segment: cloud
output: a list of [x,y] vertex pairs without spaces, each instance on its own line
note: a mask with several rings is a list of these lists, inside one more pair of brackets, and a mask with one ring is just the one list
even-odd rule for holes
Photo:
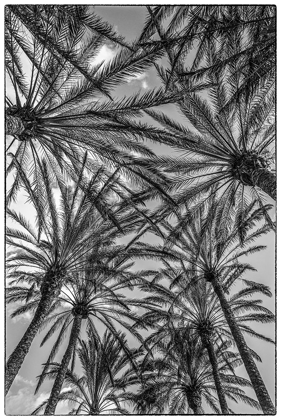
[[108,45],[104,44],[100,49],[98,54],[97,55],[93,60],[91,63],[94,67],[95,66],[103,62],[104,62],[103,65],[107,64],[108,62],[114,58],[117,52],[117,50],[113,48],[110,48]]
[[141,307],[133,305],[130,305],[131,312],[132,311],[133,311],[137,313],[140,311]]
[[15,379],[14,382],[17,383],[23,383],[30,386],[35,386],[35,382],[22,377],[22,376],[18,374]]
[[12,323],[16,323],[20,322],[25,323],[30,322],[30,321],[33,317],[34,314],[31,312],[26,312],[17,316],[13,318],[10,318],[10,316],[14,311],[20,307],[20,304],[15,302],[13,303],[9,303],[6,310],[6,316],[9,317]]
[[49,398],[50,393],[48,392],[43,392],[39,394],[38,397],[35,398],[34,405],[34,409],[36,408],[46,400]]
[[127,82],[130,83],[140,83],[142,88],[145,89],[148,87],[147,78],[148,77],[147,73],[143,72],[144,73],[136,73],[135,75],[127,77]]
[[[33,393],[33,388],[29,386],[20,389],[17,393],[13,395],[9,395],[6,399],[5,410],[5,415],[29,415],[43,402],[49,397],[50,393],[48,392],[43,392],[36,396]],[[68,401],[63,401],[58,404],[56,410],[56,415],[61,414],[68,414],[69,410]],[[31,385],[28,383],[33,382],[20,377],[19,381],[29,385]],[[63,392],[69,389],[67,388],[63,388]]]
[[72,390],[72,387],[66,387],[62,388],[61,392],[67,392]]
[[60,415],[64,414],[65,415],[69,413],[70,409],[67,401],[62,401],[64,402],[60,402],[57,406],[55,414],[57,415],[62,414]]
[[129,83],[131,83],[133,81],[139,81],[144,79],[148,76],[147,75],[144,71],[143,73],[136,73],[135,75],[127,77],[128,84]]
[[5,410],[5,415],[16,415],[31,414],[38,406],[40,404],[47,398],[49,394],[45,393],[41,393],[38,397],[35,397],[33,393],[29,387],[25,387],[20,389],[17,393],[13,395],[9,395],[6,399]]
[[146,81],[145,79],[141,84],[143,89],[145,89],[149,86],[148,85]]
[[22,375],[17,375],[15,379],[14,384],[19,388],[18,391],[13,394],[9,394],[6,399],[5,410],[6,415],[29,415],[44,401],[49,397],[49,393],[42,392],[38,395],[34,396],[35,382],[21,376]]

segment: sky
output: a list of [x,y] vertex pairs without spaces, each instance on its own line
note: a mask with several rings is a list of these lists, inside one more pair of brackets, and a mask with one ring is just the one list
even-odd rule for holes
[[[45,361],[52,344],[52,341],[46,343],[43,348],[39,350],[42,333],[35,340],[13,385],[8,396],[6,406],[6,415],[30,414],[47,396],[51,385],[47,382],[43,385],[38,394],[34,397],[35,378],[41,371],[41,364]],[[129,41],[135,40],[140,33],[146,16],[146,9],[142,6],[96,6],[95,10],[97,14],[113,25],[115,29]],[[249,257],[248,262],[257,268],[257,272],[252,274],[248,278],[268,285],[274,293],[275,283],[274,233],[269,233],[261,243],[267,245],[267,249]],[[247,336],[247,342],[257,350],[263,361],[258,367],[273,401],[274,399],[274,363],[275,351],[274,346],[254,339]],[[129,79],[125,87],[116,90],[116,95],[130,94],[137,91],[144,92],[146,89],[161,85],[153,69]],[[30,319],[26,315],[12,320],[8,316],[11,309],[7,309],[6,346],[7,356],[12,352],[26,328]],[[96,62],[104,60],[110,60],[115,54],[114,48],[106,43],[102,48]],[[257,326],[258,331],[274,338],[274,325]],[[15,208],[19,209],[26,214],[30,212],[25,197],[21,196]],[[152,147],[154,152],[158,154],[163,154],[167,153],[168,148],[154,144]],[[55,414],[64,414],[68,412],[68,404],[59,404]],[[263,303],[274,312],[274,298],[269,299],[263,298]],[[169,113],[170,117],[176,116],[176,111],[173,105],[167,105],[164,110]],[[258,413],[241,404],[239,413]],[[57,358],[65,352],[63,346]],[[246,376],[242,369],[238,373]],[[232,407],[238,412],[237,405]],[[250,396],[254,397],[254,393],[250,392]]]

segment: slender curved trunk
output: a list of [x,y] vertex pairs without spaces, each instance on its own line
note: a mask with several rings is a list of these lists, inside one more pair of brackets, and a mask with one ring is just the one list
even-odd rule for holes
[[49,312],[54,299],[58,291],[57,289],[50,289],[49,292],[42,294],[42,296],[39,303],[33,318],[29,326],[24,334],[22,338],[13,352],[10,356],[7,362],[5,372],[5,394],[7,394],[29,350],[33,340],[35,337],[42,323]]
[[236,321],[229,304],[225,297],[223,290],[218,280],[214,276],[211,282],[213,286],[215,292],[218,297],[225,317],[227,321],[232,334],[235,341],[241,357],[245,366],[246,370],[251,381],[258,400],[264,414],[276,414],[276,411],[264,383],[262,378],[249,350],[243,335]]
[[20,135],[25,129],[24,123],[23,122],[20,117],[10,115],[6,115],[5,118],[6,123],[5,125],[6,131],[6,135]]
[[211,341],[210,337],[206,337],[202,334],[201,336],[202,342],[204,346],[207,350],[211,366],[212,366],[212,370],[216,389],[222,413],[223,414],[229,414],[229,412],[225,396],[223,389],[218,367],[217,359],[215,354],[214,347]]
[[255,184],[272,198],[276,201],[276,175],[272,172],[269,170],[265,168],[261,169],[259,169],[255,175]]
[[73,351],[81,330],[82,315],[76,315],[74,319],[72,327],[68,346],[65,352],[62,360],[57,374],[55,380],[47,405],[45,409],[44,415],[54,415],[56,407],[58,403],[58,398],[60,394],[68,367]]

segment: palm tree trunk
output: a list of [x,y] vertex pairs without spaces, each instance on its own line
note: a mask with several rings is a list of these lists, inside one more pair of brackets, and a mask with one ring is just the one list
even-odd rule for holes
[[60,367],[56,376],[54,384],[45,410],[44,415],[54,415],[56,407],[58,403],[58,398],[61,391],[70,360],[81,329],[82,315],[76,315],[74,319],[72,327],[68,346],[63,357]]
[[219,372],[217,360],[212,342],[211,341],[210,337],[207,337],[202,334],[201,336],[202,342],[204,346],[207,350],[211,366],[212,366],[212,370],[216,389],[222,413],[223,414],[229,414],[229,412],[226,400],[223,389]]
[[193,404],[189,406],[192,408],[192,409],[195,415],[196,414],[202,414],[201,407],[196,404]]
[[275,408],[273,404],[260,374],[253,359],[245,340],[236,321],[229,304],[225,297],[223,290],[219,282],[214,275],[211,282],[213,286],[215,292],[218,297],[225,317],[227,321],[232,334],[235,341],[241,357],[245,366],[246,370],[251,381],[258,400],[264,414],[276,414]]
[[23,122],[20,117],[18,117],[10,115],[6,115],[6,119],[5,117],[6,123],[6,135],[20,135],[25,129],[24,123]]
[[48,313],[51,307],[53,300],[56,295],[57,291],[56,289],[50,289],[48,293],[43,293],[37,308],[34,316],[30,324],[22,338],[13,352],[10,356],[6,365],[5,386],[5,393],[7,394],[28,352],[33,340],[37,333],[41,325]]
[[189,407],[193,410],[194,414],[203,414],[201,407],[202,404],[201,397],[200,393],[196,392],[192,392],[187,396],[188,402]]
[[265,169],[260,169],[258,170],[256,175],[255,176],[255,184],[272,198],[276,201],[276,175],[268,169],[264,168]]

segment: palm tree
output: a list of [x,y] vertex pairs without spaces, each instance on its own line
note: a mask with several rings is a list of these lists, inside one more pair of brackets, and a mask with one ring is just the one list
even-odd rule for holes
[[207,100],[198,94],[187,95],[185,99],[179,103],[180,111],[187,124],[192,124],[192,130],[179,124],[163,113],[147,110],[146,112],[158,122],[165,126],[169,132],[185,135],[188,142],[174,141],[174,145],[181,153],[183,157],[171,158],[163,158],[161,163],[154,162],[158,168],[175,174],[175,186],[179,191],[178,202],[183,203],[189,200],[211,194],[214,189],[227,198],[227,213],[234,205],[238,212],[242,213],[249,197],[258,200],[262,208],[265,194],[276,200],[276,179],[273,166],[274,156],[275,126],[271,119],[274,118],[275,107],[274,92],[272,88],[272,81],[268,81],[266,85],[253,93],[247,100],[239,102],[233,112],[220,111],[227,95],[226,90],[231,88],[214,75],[212,79],[215,85],[209,89]]
[[[117,44],[121,40],[108,25],[102,23],[88,6],[61,6],[31,5],[25,6],[17,5],[5,7],[5,20],[6,68],[8,77],[14,87],[17,103],[20,98],[20,94],[26,97],[28,88],[24,81],[20,52],[32,63],[31,90],[42,89],[42,84],[48,86],[56,92],[55,86],[52,87],[51,73],[57,65],[61,67],[71,66],[73,75],[83,76],[90,82],[94,83],[93,75],[87,65],[87,59],[89,62],[89,48],[79,57],[75,51],[81,40],[88,30],[91,34],[90,42],[94,43],[94,47],[98,48],[106,38]],[[7,124],[12,129],[7,132],[21,134],[27,122],[21,113],[15,115],[8,113],[7,118]],[[49,59],[47,71],[42,65],[42,61]],[[40,83],[37,79],[40,75],[43,79]],[[33,44],[34,50],[30,49]]]
[[[149,41],[144,44],[166,49],[170,68],[156,67],[167,92],[186,92],[178,101],[180,123],[160,111],[144,110],[169,132],[186,139],[182,140],[174,139],[174,146],[181,153],[181,157],[171,158],[162,157],[162,163],[154,162],[154,166],[173,175],[178,194],[178,201],[182,204],[199,197],[204,198],[212,192],[212,187],[228,198],[226,212],[235,205],[241,215],[249,197],[259,200],[262,208],[265,193],[276,201],[276,178],[274,169],[275,113],[275,81],[273,61],[269,59],[271,71],[261,76],[257,84],[258,75],[252,71],[254,80],[249,89],[245,87],[248,83],[248,69],[250,65],[258,68],[261,63],[258,51],[265,35],[260,25],[270,28],[275,19],[273,7],[255,8],[251,7],[232,7],[206,6],[174,6],[174,11],[168,7],[163,10],[149,8],[150,19],[140,39],[145,39],[156,31],[161,41]],[[203,60],[208,70],[203,92],[190,93],[189,88],[195,81],[180,76],[186,61],[190,62],[193,58],[195,69]],[[235,34],[216,21],[224,17],[226,22],[231,13],[238,18],[232,22],[239,33],[239,41],[243,41],[243,31],[249,31],[249,42],[256,50],[251,52],[240,69],[240,57],[244,52],[239,51],[239,42],[234,42]],[[177,27],[179,32],[186,18],[189,26],[181,30],[187,33],[181,41],[177,36],[177,41],[170,46],[169,41]],[[274,55],[274,43],[271,29],[268,29],[269,54]],[[173,13],[168,34],[163,29],[162,20]],[[227,61],[227,64],[220,66],[224,58],[224,52],[233,56],[234,63]],[[239,101],[230,101],[239,92]],[[225,42],[218,39],[216,31],[221,35]],[[225,49],[220,48],[220,42],[225,44]],[[214,37],[212,30],[214,21]],[[198,47],[193,43],[198,41]],[[257,58],[260,63],[254,63]],[[197,51],[194,57],[193,50]],[[192,53],[190,58],[187,53]]]
[[[249,385],[248,381],[235,376],[234,369],[241,359],[227,347],[235,341],[264,414],[275,414],[275,409],[254,361],[259,356],[245,343],[244,332],[271,342],[249,325],[252,321],[271,322],[274,315],[257,299],[248,299],[255,292],[271,296],[268,287],[241,278],[245,272],[254,268],[239,259],[264,247],[249,245],[274,226],[268,212],[272,206],[264,206],[266,195],[276,200],[276,179],[274,170],[275,106],[275,12],[274,6],[163,6],[147,7],[149,15],[139,41],[129,44],[95,14],[93,6],[8,5],[5,9],[5,31],[7,88],[6,103],[6,133],[9,137],[7,174],[14,178],[6,201],[11,207],[21,187],[26,191],[36,212],[35,228],[20,214],[9,208],[7,213],[15,227],[7,229],[9,248],[8,267],[12,281],[7,290],[7,302],[24,302],[13,312],[12,317],[31,310],[33,319],[8,361],[6,371],[6,393],[15,378],[35,336],[49,322],[53,322],[42,343],[59,330],[59,334],[39,380],[38,389],[45,377],[53,378],[54,382],[50,397],[38,410],[45,406],[45,414],[54,414],[58,401],[68,399],[79,405],[70,414],[100,414],[112,402],[114,413],[128,414],[119,401],[132,400],[139,412],[201,412],[202,397],[217,412],[229,413],[226,397],[258,406],[256,401],[247,398],[238,386]],[[123,98],[114,98],[114,89],[131,77],[149,69],[153,64],[163,83],[162,88]],[[142,367],[143,381],[136,372],[137,364],[127,345],[123,335],[116,328],[117,324],[142,341],[136,327],[157,328],[143,345],[147,352]],[[98,364],[114,346],[122,352],[120,373],[128,360],[135,368],[116,379],[106,359],[103,367]],[[128,260],[136,258],[159,259],[166,269],[132,272]],[[175,158],[157,156],[143,143],[144,139],[175,147],[183,156]],[[81,342],[80,359],[86,374],[80,379],[74,372],[75,354],[84,323],[88,325],[89,343]],[[114,44],[116,54],[110,63],[95,63],[100,50],[107,41]],[[181,123],[151,108],[177,102]],[[164,245],[151,246],[137,241],[149,229],[159,235]],[[166,201],[156,211],[150,212],[144,207],[145,201],[159,196]],[[68,343],[61,363],[53,363],[54,357],[67,331]],[[151,295],[139,300],[127,297],[135,285]],[[102,343],[96,329],[95,320],[102,321],[107,331]],[[237,293],[230,293],[233,284],[242,280],[246,286]],[[61,392],[62,386],[70,380],[76,386],[73,392]],[[92,384],[98,369],[107,385]],[[145,113],[157,122],[157,127],[150,126],[141,119]],[[127,385],[141,386],[137,393],[123,392]],[[202,367],[209,380],[208,384],[196,376]],[[140,318],[131,308],[136,304],[146,312]],[[158,60],[167,55],[168,67]],[[172,209],[172,221],[163,220]],[[99,400],[104,385],[109,390]],[[153,348],[158,349],[157,357],[152,358]],[[120,238],[128,242],[124,245],[117,245]],[[255,227],[264,217],[267,223]],[[125,235],[133,233],[131,242]],[[125,297],[118,292],[126,289]]]
[[[189,331],[207,352],[209,362],[212,372],[215,386],[222,411],[228,411],[221,375],[219,374],[217,361],[215,356],[216,348],[234,341],[227,321],[221,308],[219,299],[213,292],[211,285],[207,284],[202,279],[194,277],[188,281],[188,268],[183,276],[181,268],[176,268],[169,265],[167,269],[155,276],[155,280],[142,286],[141,288],[152,295],[146,298],[147,303],[156,303],[160,306],[149,311],[135,325],[139,327],[157,328],[146,341],[151,349],[157,349],[158,343],[164,340],[168,336],[171,329],[171,320],[179,331]],[[247,299],[248,296],[261,291],[268,295],[269,289],[261,285],[245,281],[248,287],[242,289],[230,299],[230,307],[234,315],[235,320],[241,331],[257,337],[266,341],[273,342],[270,338],[258,333],[247,324],[252,321],[261,322],[272,322],[274,318],[273,314],[267,309],[260,305],[261,301],[256,299]],[[249,353],[257,360],[261,361],[259,356],[252,349],[248,348]],[[165,279],[170,279],[170,288],[162,284]],[[176,286],[174,292],[168,290]],[[232,279],[237,279],[237,272]],[[232,398],[230,393],[228,398]]]
[[[196,414],[203,414],[202,404],[203,400],[219,415],[218,401],[214,393],[216,389],[213,373],[205,348],[189,328],[177,328],[170,322],[166,329],[164,334],[157,335],[157,330],[153,337],[148,337],[149,346],[153,353],[147,354],[142,364],[141,385],[140,389],[134,393],[128,393],[127,397],[133,402],[138,412],[142,414],[157,414],[161,413],[170,414],[183,414],[190,413],[190,409]],[[234,374],[234,367],[239,366],[242,360],[234,353],[229,350],[229,343],[225,342],[216,348],[215,353],[218,369],[222,378],[223,390],[226,396],[237,402],[241,400],[259,409],[257,402],[246,396],[240,385],[251,386],[250,382]]]
[[[94,48],[99,48],[104,41],[109,41],[115,45],[131,49],[129,45],[125,43],[123,38],[117,35],[111,26],[100,19],[89,6],[57,5],[7,5],[5,9],[5,38],[6,54],[5,59],[7,72],[11,81],[17,84],[15,94],[26,94],[26,87],[24,81],[20,53],[25,57],[25,61],[29,60],[33,65],[31,85],[35,76],[33,72],[38,71],[44,79],[42,83],[51,84],[51,68],[44,72],[41,61],[46,58],[40,55],[41,51],[55,61],[48,64],[52,67],[56,65],[72,67],[76,74],[83,76],[90,82],[96,84],[86,61],[90,59],[89,52],[94,57],[95,51],[84,50],[84,55],[77,55],[77,48],[82,47],[81,39],[89,35]],[[13,120],[21,125],[21,121],[16,117],[8,117],[12,127]],[[37,51],[30,49],[33,44]]]
[[[59,400],[59,396],[71,358],[73,359],[73,367],[76,351],[76,345],[82,330],[83,323],[95,338],[99,341],[99,334],[96,326],[99,321],[113,336],[129,358],[130,352],[120,334],[116,329],[116,324],[133,334],[135,338],[140,339],[139,335],[134,332],[131,327],[132,321],[136,322],[139,318],[132,307],[138,305],[145,306],[141,300],[125,298],[126,290],[141,281],[136,274],[128,271],[126,261],[133,256],[131,252],[126,259],[126,245],[118,247],[103,238],[100,248],[96,249],[94,258],[84,276],[78,273],[76,279],[72,280],[72,284],[62,289],[61,296],[57,299],[61,306],[60,310],[46,319],[46,323],[51,323],[51,327],[43,339],[41,346],[60,328],[58,336],[43,370],[36,388],[37,393],[48,371],[49,367],[67,332],[71,328],[68,345],[60,363],[45,411],[46,416],[54,414],[56,406]],[[130,269],[132,264],[128,264]]]
[[[146,160],[155,155],[144,145],[140,144],[139,140],[150,139],[157,141],[164,136],[168,142],[167,133],[162,130],[151,129],[144,124],[133,122],[132,117],[140,114],[141,109],[172,101],[162,89],[113,101],[110,93],[118,84],[126,82],[129,77],[147,69],[153,61],[162,55],[155,48],[135,51],[125,45],[119,48],[113,60],[107,64],[93,64],[106,38],[120,45],[121,41],[109,26],[102,23],[87,6],[6,6],[7,83],[8,89],[6,100],[6,133],[12,137],[7,149],[9,158],[7,173],[14,172],[15,176],[8,197],[8,201],[14,198],[21,184],[21,170],[25,171],[28,176],[39,170],[43,157],[52,171],[59,167],[72,178],[82,165],[82,149],[89,152],[87,167],[89,171],[94,171],[96,166],[103,162],[110,169],[119,171],[137,185],[152,186],[161,191],[161,184],[167,184],[167,179],[155,170],[150,170]],[[22,62],[23,56],[28,64]],[[23,73],[23,66],[27,69]]]
[[[168,232],[167,247],[174,246],[174,252],[182,262],[182,266],[176,271],[172,269],[173,279],[170,287],[182,286],[175,300],[176,302],[187,293],[194,281],[204,281],[211,284],[218,299],[225,318],[238,349],[260,404],[265,413],[274,413],[275,409],[266,388],[242,333],[244,331],[254,336],[262,338],[259,334],[247,325],[248,322],[258,320],[257,313],[253,316],[249,315],[241,319],[242,326],[234,314],[238,313],[243,305],[243,298],[255,291],[271,296],[269,288],[264,285],[242,279],[247,287],[227,300],[225,294],[229,292],[230,287],[248,270],[255,270],[251,265],[240,263],[239,258],[261,250],[265,246],[250,246],[251,242],[255,240],[270,230],[270,226],[266,224],[260,227],[254,226],[262,218],[263,210],[259,208],[255,209],[255,202],[247,206],[243,224],[238,212],[233,218],[229,218],[227,228],[222,216],[222,211],[225,203],[217,202],[214,197],[204,211],[200,210],[196,218],[190,219],[190,225],[186,223],[186,216],[181,219],[176,226],[172,226],[165,222],[165,228]],[[274,319],[272,313],[266,309],[262,309],[261,322],[270,322]],[[238,304],[234,303],[237,298],[242,300]],[[254,307],[260,301],[253,301]]]
[[196,288],[193,288],[191,294],[189,302],[190,305],[193,310],[188,311],[190,319],[190,324],[188,328],[193,328],[198,339],[201,340],[203,346],[207,351],[213,374],[216,390],[220,404],[222,414],[228,414],[229,411],[218,367],[218,360],[215,351],[215,337],[217,324],[222,321],[221,319],[222,315],[215,306],[215,303],[211,304],[212,296],[208,299],[208,293],[205,287],[199,283]]
[[[125,334],[120,334],[118,342],[116,336],[107,331],[102,338],[95,334],[92,329],[88,330],[89,336],[88,341],[80,340],[80,346],[77,350],[82,369],[82,375],[79,376],[71,370],[67,370],[64,384],[72,390],[61,392],[58,398],[59,401],[67,401],[76,406],[68,413],[71,415],[78,415],[121,414],[125,415],[130,413],[122,406],[123,398],[117,385],[120,376],[128,364],[130,359],[136,358],[138,354],[137,350],[130,349],[130,356],[125,352],[123,347],[126,342]],[[51,362],[47,377],[54,377],[60,368],[60,365]],[[42,403],[32,414],[38,414],[40,411],[48,402],[48,400]]]
[[[197,339],[201,340],[203,346],[207,351],[212,370],[222,413],[227,414],[229,409],[226,400],[222,382],[220,375],[215,351],[217,346],[226,343],[224,336],[228,339],[228,343],[233,341],[228,326],[221,309],[219,300],[213,292],[212,287],[204,281],[194,279],[190,280],[194,283],[191,287],[188,296],[184,297],[189,301],[186,304],[181,306],[182,310],[180,323],[188,325]],[[247,326],[244,330],[244,324],[252,320],[263,322],[273,322],[274,316],[262,306],[256,306],[256,300],[241,299],[241,297],[250,290],[241,288],[239,296],[234,296],[231,301],[231,308],[235,317],[236,323],[240,326],[241,330],[247,332]],[[240,310],[260,311],[241,316]],[[176,293],[180,293],[181,289],[187,290],[183,282]],[[254,293],[257,291],[253,286],[250,293]],[[267,340],[267,337],[259,337]],[[252,354],[256,356],[251,350]]]
[[[84,166],[77,175],[76,183],[72,190],[57,177],[57,190],[52,189],[52,182],[46,165],[43,161],[41,176],[37,178],[37,183],[34,188],[31,183],[25,176],[25,186],[32,204],[36,211],[37,225],[35,230],[26,218],[11,209],[7,209],[7,214],[19,228],[7,228],[7,243],[11,248],[11,254],[8,260],[9,277],[18,281],[26,281],[31,283],[30,294],[35,290],[35,284],[40,290],[40,295],[36,294],[37,304],[34,316],[29,326],[16,348],[10,356],[6,368],[6,391],[7,393],[25,357],[34,338],[47,315],[56,307],[57,299],[64,284],[71,282],[74,274],[84,268],[89,259],[103,240],[105,244],[112,237],[117,238],[118,234],[123,235],[135,229],[142,218],[140,210],[137,214],[131,204],[131,211],[128,206],[133,200],[128,200],[127,204],[118,200],[113,204],[113,193],[118,198],[118,192],[126,198],[127,191],[122,191],[120,183],[116,183],[114,189],[114,178],[106,176],[105,171],[97,170],[95,175],[88,181],[83,173]],[[81,192],[79,186],[83,183],[85,192]]]

